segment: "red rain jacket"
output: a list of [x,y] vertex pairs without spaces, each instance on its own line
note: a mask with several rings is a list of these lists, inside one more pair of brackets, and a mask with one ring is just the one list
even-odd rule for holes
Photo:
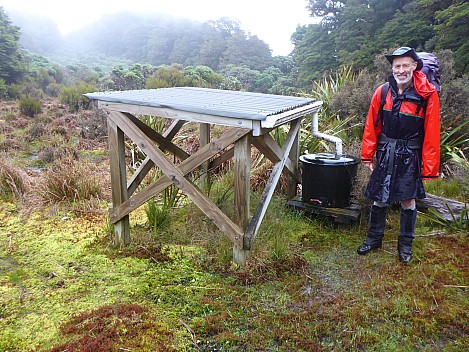
[[[440,103],[438,94],[434,86],[428,82],[425,75],[419,71],[413,71],[413,86],[416,92],[427,101],[426,108],[421,110],[418,115],[423,119],[424,132],[422,150],[422,169],[421,176],[425,179],[438,177],[440,162]],[[362,161],[372,161],[378,144],[378,137],[382,130],[382,124],[381,120],[376,127],[375,124],[380,107],[382,85],[375,92],[372,98],[366,121],[362,142],[362,151],[361,155]],[[416,103],[409,101],[403,101],[400,108],[400,113],[406,115],[416,115]],[[391,94],[391,89],[389,89],[383,111],[383,118],[386,118],[386,111],[392,112],[393,104]],[[407,138],[406,131],[400,131],[401,135],[391,136],[387,136],[394,138]],[[423,115],[425,110],[425,117]]]

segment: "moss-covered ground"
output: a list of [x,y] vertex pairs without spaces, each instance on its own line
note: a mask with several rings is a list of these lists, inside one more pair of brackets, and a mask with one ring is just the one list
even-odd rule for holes
[[[110,199],[106,147],[101,120],[94,121],[91,115],[70,116],[63,107],[47,109],[47,113],[34,120],[19,115],[15,105],[3,104],[0,120],[0,152],[10,175],[16,168],[25,180],[23,196],[0,198],[0,351],[402,351],[466,351],[469,345],[468,254],[468,232],[443,232],[423,217],[419,217],[412,262],[406,265],[399,262],[396,251],[399,213],[396,208],[389,212],[384,247],[364,257],[356,255],[356,249],[363,240],[366,230],[366,210],[360,220],[349,227],[337,227],[328,219],[309,217],[291,210],[280,194],[275,195],[256,239],[247,265],[241,268],[231,262],[232,244],[194,205],[183,200],[169,212],[169,221],[155,230],[148,226],[144,207],[131,213],[131,245],[114,249],[107,217]],[[56,203],[43,201],[41,185],[56,161],[61,162],[62,154],[71,154],[81,165],[92,164],[85,177],[103,181],[101,195],[89,201],[72,200]],[[213,200],[229,214],[233,205],[229,170],[224,170],[211,189]],[[259,194],[252,192],[253,208]],[[62,173],[66,177],[66,168],[58,168]]]
[[[264,226],[253,252],[253,265],[245,268],[219,264],[224,260],[203,246],[197,246],[196,235],[189,241],[171,240],[166,233],[156,237],[141,226],[138,211],[134,217],[132,232],[134,244],[119,251],[110,247],[105,215],[79,217],[72,214],[58,214],[44,209],[24,216],[14,202],[2,202],[0,206],[1,231],[0,244],[0,351],[9,351],[317,351],[375,350],[384,351],[463,351],[468,345],[468,249],[467,234],[437,236],[417,236],[414,247],[415,257],[409,266],[399,263],[395,254],[396,236],[391,222],[384,248],[362,258],[354,252],[361,239],[360,224],[351,229],[336,228],[325,221],[309,219],[274,205],[267,223],[281,228],[283,244],[262,248],[272,232]],[[217,245],[230,248],[221,238]],[[197,211],[190,209],[186,212],[197,216]],[[178,220],[191,221],[191,215]]]

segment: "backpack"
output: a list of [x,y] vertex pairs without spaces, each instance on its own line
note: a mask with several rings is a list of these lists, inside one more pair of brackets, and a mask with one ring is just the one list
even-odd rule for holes
[[425,52],[419,52],[418,55],[423,61],[423,66],[421,70],[427,77],[428,81],[434,85],[439,95],[440,94],[441,86],[440,82],[441,78],[438,58],[433,54]]
[[[420,71],[425,74],[429,82],[433,84],[439,95],[441,90],[441,82],[440,84],[441,77],[438,58],[434,54],[425,52],[419,52],[418,56],[422,59],[423,65]],[[375,124],[377,126],[382,117],[382,112],[384,105],[386,101],[386,97],[389,90],[389,82],[387,82],[382,86],[380,108],[378,114]],[[418,113],[422,107],[425,112],[426,104],[426,100],[424,100],[418,105],[416,113]]]

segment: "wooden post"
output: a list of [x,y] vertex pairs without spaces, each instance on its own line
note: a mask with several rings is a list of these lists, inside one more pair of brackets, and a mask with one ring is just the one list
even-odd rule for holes
[[[124,134],[114,121],[112,115],[107,118],[108,126],[108,139],[110,159],[110,164],[111,182],[113,209],[126,201],[128,197],[126,177],[125,152]],[[114,224],[114,244],[117,246],[128,245],[130,242],[130,229],[129,216],[127,215]]]
[[[210,143],[210,124],[202,123],[200,123],[200,129],[199,148],[201,148]],[[208,174],[209,162],[210,161],[205,161],[205,162],[201,164],[200,168],[201,178],[201,184],[203,185],[204,189],[208,189],[208,187],[210,182],[210,178]]]
[[[251,135],[247,134],[235,142],[234,149],[234,222],[244,231],[246,230],[249,223],[250,195],[250,173],[251,151]],[[233,258],[234,262],[243,266],[246,264],[249,251],[243,248],[235,243],[233,250]]]
[[[300,130],[298,130],[296,136],[289,154],[289,158],[295,171],[295,177],[288,175],[288,185],[287,196],[289,200],[295,197],[297,193],[297,189],[299,178],[300,173],[298,167],[299,152],[300,146],[299,148],[300,138]],[[290,128],[292,128],[292,123],[290,123]],[[301,119],[298,120],[301,121]]]

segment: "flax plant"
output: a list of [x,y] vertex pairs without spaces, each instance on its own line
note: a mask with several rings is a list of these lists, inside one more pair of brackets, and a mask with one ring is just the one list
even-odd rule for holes
[[449,161],[453,161],[462,164],[468,164],[468,159],[467,161],[466,155],[469,150],[469,136],[466,131],[469,124],[469,119],[464,122],[453,129],[449,128],[444,129],[441,134],[440,149],[441,149],[440,153],[441,163],[443,164]]
[[[339,116],[332,108],[331,103],[333,96],[339,92],[342,86],[347,82],[354,79],[352,68],[344,66],[333,74],[329,73],[320,80],[313,82],[312,92],[301,94],[306,97],[310,97],[322,101],[322,106],[319,112],[319,128],[321,132],[333,136],[337,136],[346,141],[348,137],[347,131],[354,116],[352,116],[342,119]],[[301,140],[300,149],[301,153],[313,153],[320,150],[324,150],[328,151],[330,148],[329,143],[312,136],[311,119],[304,119],[301,130]]]

